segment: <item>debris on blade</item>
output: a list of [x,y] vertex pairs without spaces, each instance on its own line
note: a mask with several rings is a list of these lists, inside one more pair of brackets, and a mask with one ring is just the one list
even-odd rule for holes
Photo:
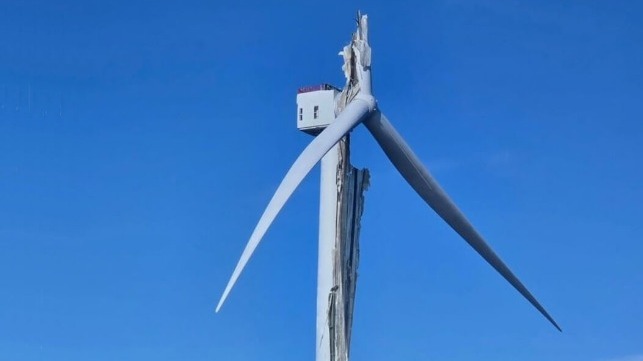
[[356,31],[352,36],[351,42],[342,48],[338,55],[342,56],[344,61],[342,67],[346,80],[345,86],[338,99],[336,110],[336,114],[339,114],[347,104],[351,102],[355,97],[361,91],[369,95],[371,94],[371,79],[370,75],[371,61],[371,49],[368,43],[368,20],[367,15],[362,15],[358,12],[357,24],[358,26]]
[[327,324],[331,361],[345,361],[349,359],[351,334],[352,328],[359,260],[359,241],[364,202],[364,193],[369,185],[369,173],[367,169],[357,169],[350,162],[350,137],[346,136],[339,143],[337,174],[337,211],[335,238],[333,253],[333,287],[328,295]]

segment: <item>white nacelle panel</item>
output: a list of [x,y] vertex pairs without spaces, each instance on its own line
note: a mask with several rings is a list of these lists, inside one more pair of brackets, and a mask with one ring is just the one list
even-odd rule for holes
[[[323,85],[325,86],[314,87],[313,90],[305,91],[300,90],[297,96],[297,125],[298,129],[308,133],[317,134],[335,119],[335,98],[339,92],[337,89]],[[321,90],[314,90],[321,87]]]

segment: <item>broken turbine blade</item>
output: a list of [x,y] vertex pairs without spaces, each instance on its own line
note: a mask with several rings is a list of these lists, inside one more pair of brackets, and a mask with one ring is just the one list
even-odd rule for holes
[[221,298],[216,308],[216,313],[220,310],[229,293],[264,235],[286,202],[304,178],[314,166],[341,138],[356,126],[359,122],[364,120],[374,108],[374,99],[370,97],[362,97],[358,96],[341,112],[333,122],[316,137],[310,143],[295,161],[287,173],[273,196],[255,228],[227,285]]
[[364,123],[395,167],[412,187],[439,216],[447,223],[478,253],[520,293],[548,320],[560,331],[563,332],[554,320],[522,283],[496,254],[453,202],[436,181],[388,120],[380,111],[376,110]]

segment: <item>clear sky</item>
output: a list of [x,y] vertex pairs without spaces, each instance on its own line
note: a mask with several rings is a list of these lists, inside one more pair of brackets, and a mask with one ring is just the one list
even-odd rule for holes
[[298,86],[327,82],[343,85],[339,51],[353,32],[355,11],[360,8],[370,16],[374,85],[380,106],[474,224],[563,327],[561,335],[427,207],[397,173],[363,128],[353,131],[353,162],[372,171],[362,226],[361,259],[353,337],[352,360],[500,360],[631,361],[643,359],[643,169],[643,5],[635,1],[477,1],[360,2],[116,1],[60,1],[3,1],[0,5],[0,360],[310,360],[314,359],[318,170],[314,170],[280,214],[219,315],[213,309],[258,218],[292,161],[312,138],[296,130],[295,94]]

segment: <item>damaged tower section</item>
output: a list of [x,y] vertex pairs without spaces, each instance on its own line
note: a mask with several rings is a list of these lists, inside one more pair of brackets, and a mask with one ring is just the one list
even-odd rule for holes
[[364,203],[364,191],[369,187],[369,173],[367,169],[357,169],[350,164],[350,137],[346,136],[339,142],[339,159],[337,171],[337,208],[336,237],[333,253],[333,287],[329,295],[328,319],[330,348],[330,361],[347,361],[350,349],[350,343],[359,259],[359,244],[360,224]]
[[[350,135],[345,135],[338,144],[337,183],[337,199],[335,241],[333,252],[333,286],[329,295],[328,322],[330,361],[348,361],[349,357],[353,315],[359,259],[359,245],[360,223],[364,205],[364,192],[369,186],[369,173],[367,169],[357,169],[350,164]],[[357,20],[358,28],[348,45],[338,54],[343,57],[344,63],[342,67],[346,80],[345,88],[336,96],[335,113],[339,114],[361,90],[370,94],[370,47],[368,43],[368,30],[367,17],[358,13]]]

